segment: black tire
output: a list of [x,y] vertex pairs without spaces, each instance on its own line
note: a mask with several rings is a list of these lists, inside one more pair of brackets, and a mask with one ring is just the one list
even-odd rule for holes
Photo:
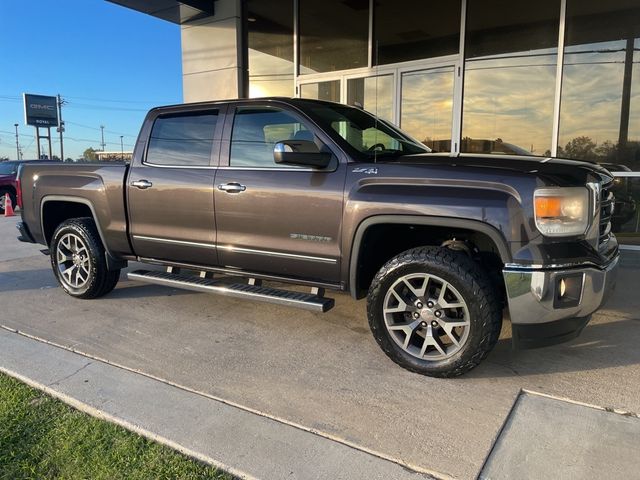
[[[59,284],[66,293],[73,297],[83,299],[91,299],[101,297],[112,291],[119,280],[120,270],[108,270],[106,261],[105,250],[94,222],[92,218],[75,218],[66,221],[59,225],[54,234],[50,246],[50,253],[52,268]],[[72,285],[68,279],[63,276],[62,270],[66,270],[65,265],[70,262],[60,262],[58,258],[58,248],[60,243],[74,236],[79,238],[86,248],[87,256],[84,257],[84,249],[82,258],[87,258],[88,263],[85,283],[77,286]]]
[[[367,304],[368,321],[374,337],[384,352],[395,362],[407,370],[432,377],[453,377],[458,376],[476,367],[490,352],[498,340],[502,323],[502,304],[496,289],[477,263],[464,253],[445,248],[431,247],[420,247],[403,252],[386,263],[379,271],[373,280],[368,293]],[[409,352],[396,342],[387,327],[383,310],[386,295],[390,288],[400,280],[414,274],[429,274],[445,281],[459,294],[466,305],[468,317],[468,332],[459,347],[453,346],[451,357],[436,360],[427,360]],[[410,337],[410,342],[419,341],[427,336],[422,329],[422,337],[418,338],[415,331],[404,338]],[[404,311],[390,315],[404,315],[404,319],[416,318],[411,316],[417,314]],[[442,331],[439,327],[433,326],[433,332]],[[418,329],[428,328],[424,322]],[[437,325],[437,319],[433,317],[433,325]],[[416,308],[413,304],[409,308]]]
[[17,199],[15,194],[11,191],[7,189],[1,188],[0,189],[0,200],[1,198],[0,207],[0,214],[4,214],[5,212],[4,205],[5,199],[5,195],[8,193],[10,197],[13,209],[15,210],[17,206]]

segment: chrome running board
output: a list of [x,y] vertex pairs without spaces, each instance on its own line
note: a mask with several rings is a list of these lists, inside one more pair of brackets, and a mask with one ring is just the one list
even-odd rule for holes
[[311,293],[306,293],[283,290],[262,286],[260,282],[248,283],[234,283],[220,279],[216,279],[178,273],[143,270],[137,270],[127,274],[128,279],[159,285],[226,296],[266,302],[281,305],[300,308],[316,312],[326,312],[335,306],[335,299],[323,297],[321,290]]

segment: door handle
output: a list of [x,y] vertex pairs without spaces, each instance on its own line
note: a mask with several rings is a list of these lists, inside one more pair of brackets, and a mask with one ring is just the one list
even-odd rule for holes
[[153,184],[147,180],[143,179],[131,182],[131,185],[140,189],[146,189],[152,187]]
[[246,190],[246,186],[235,182],[231,182],[233,183],[222,184],[218,185],[218,189],[227,193],[238,193],[242,192]]

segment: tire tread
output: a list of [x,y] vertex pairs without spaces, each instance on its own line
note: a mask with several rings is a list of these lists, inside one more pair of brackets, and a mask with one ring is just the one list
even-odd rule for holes
[[120,270],[108,270],[105,255],[106,252],[94,221],[91,217],[80,217],[67,220],[58,226],[52,238],[50,247],[52,267],[56,270],[55,257],[55,241],[58,237],[61,230],[69,228],[80,232],[88,242],[87,246],[94,258],[96,264],[94,269],[97,277],[95,283],[87,290],[80,294],[75,294],[64,289],[67,293],[75,298],[88,299],[92,299],[101,297],[112,291],[118,282],[120,274]]
[[[502,325],[502,315],[501,302],[496,288],[477,263],[472,260],[467,254],[442,247],[418,247],[404,252],[389,260],[376,274],[371,284],[367,298],[367,312],[370,325],[375,338],[387,356],[408,370],[425,375],[446,378],[455,377],[463,374],[474,368],[486,358],[495,345],[499,337]],[[385,293],[381,291],[383,280],[397,269],[405,265],[426,262],[435,262],[450,269],[472,288],[475,298],[481,301],[477,308],[480,312],[480,330],[484,333],[478,344],[477,350],[448,370],[431,372],[404,362],[392,348],[386,348],[380,336],[387,333],[375,327],[375,311],[374,304],[377,297]]]

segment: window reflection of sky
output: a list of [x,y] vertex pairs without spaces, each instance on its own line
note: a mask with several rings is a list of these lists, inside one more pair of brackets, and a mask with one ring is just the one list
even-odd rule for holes
[[462,136],[477,139],[495,140],[499,138],[506,142],[513,143],[536,155],[544,155],[551,147],[556,66],[557,58],[554,50],[546,50],[513,53],[508,55],[487,57],[466,62],[465,89]]
[[447,67],[402,74],[401,120],[400,124],[401,128],[417,139],[431,146],[431,142],[451,139],[451,133],[453,114],[453,95],[454,73],[453,67]]
[[[615,41],[573,46],[567,48],[565,54],[560,131],[560,146],[564,145],[572,139],[579,136],[587,136],[598,145],[606,141],[617,143],[619,134],[626,41]],[[636,51],[632,76],[632,86],[629,131],[629,141],[640,141],[640,72],[638,51]],[[636,50],[640,45],[640,40],[635,40]]]

